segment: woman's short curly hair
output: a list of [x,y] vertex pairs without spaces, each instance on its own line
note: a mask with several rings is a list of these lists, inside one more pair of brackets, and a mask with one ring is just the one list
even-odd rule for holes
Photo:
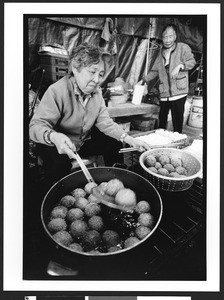
[[101,48],[97,46],[86,44],[88,43],[83,43],[78,46],[73,48],[70,54],[70,73],[72,73],[72,67],[76,68],[78,71],[82,69],[82,67],[86,67],[91,65],[94,64],[98,64],[101,60],[104,61],[105,57],[109,55],[108,53],[107,53]]

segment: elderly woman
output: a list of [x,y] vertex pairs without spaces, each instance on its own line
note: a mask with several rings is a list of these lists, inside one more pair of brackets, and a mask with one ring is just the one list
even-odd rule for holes
[[173,131],[176,131],[182,134],[185,104],[189,90],[189,71],[195,66],[196,62],[191,49],[187,44],[180,42],[176,42],[177,36],[177,30],[174,24],[166,24],[162,32],[162,41],[163,45],[149,73],[144,79],[147,83],[159,76],[160,85],[159,83],[160,101],[159,127],[166,129],[167,127],[167,121],[169,110],[171,110],[173,127]]
[[130,136],[124,132],[122,128],[110,118],[99,86],[103,78],[105,71],[105,55],[100,47],[82,44],[72,50],[70,62],[70,74],[64,77],[49,87],[42,98],[40,103],[30,123],[29,133],[32,140],[37,143],[39,153],[43,160],[46,174],[51,184],[69,173],[71,168],[71,163],[70,159],[74,157],[73,151],[77,151],[83,157],[90,155],[103,154],[105,165],[112,165],[116,162],[121,162],[122,158],[118,152],[119,148],[122,146],[121,142],[125,142],[134,147],[138,147],[140,152],[150,147],[147,144]]

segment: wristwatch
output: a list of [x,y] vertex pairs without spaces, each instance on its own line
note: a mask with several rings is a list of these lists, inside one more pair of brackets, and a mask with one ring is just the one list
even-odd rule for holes
[[120,140],[123,144],[124,142],[124,140],[128,135],[126,132],[122,134],[120,138]]
[[55,131],[51,129],[48,130],[46,130],[43,135],[43,138],[45,142],[49,145],[54,145],[50,139],[50,134]]

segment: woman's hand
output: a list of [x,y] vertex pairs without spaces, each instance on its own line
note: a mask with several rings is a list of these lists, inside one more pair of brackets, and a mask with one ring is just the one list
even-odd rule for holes
[[73,152],[76,151],[76,147],[75,146],[69,138],[64,134],[56,132],[52,132],[50,136],[50,138],[51,142],[55,145],[59,154],[66,154],[70,157],[68,158],[75,158]]
[[131,147],[138,148],[138,151],[142,152],[150,149],[150,145],[143,141],[139,139],[135,138],[132,137],[128,135],[128,136],[124,138],[126,139],[124,139],[125,143],[129,144]]
[[172,79],[176,79],[178,75],[180,70],[184,69],[184,65],[182,64],[180,64],[176,66],[171,73],[171,77]]

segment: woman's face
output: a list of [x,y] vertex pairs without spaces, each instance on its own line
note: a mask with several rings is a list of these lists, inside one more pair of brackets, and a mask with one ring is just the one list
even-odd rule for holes
[[172,27],[168,27],[164,32],[162,36],[162,38],[163,44],[165,48],[171,48],[173,45],[176,39],[176,34]]
[[105,71],[104,62],[101,60],[98,64],[94,64],[86,67],[80,68],[82,69],[78,71],[77,69],[73,68],[73,73],[75,77],[78,86],[82,91],[85,94],[89,94],[95,91],[96,89],[102,81],[103,76]]

